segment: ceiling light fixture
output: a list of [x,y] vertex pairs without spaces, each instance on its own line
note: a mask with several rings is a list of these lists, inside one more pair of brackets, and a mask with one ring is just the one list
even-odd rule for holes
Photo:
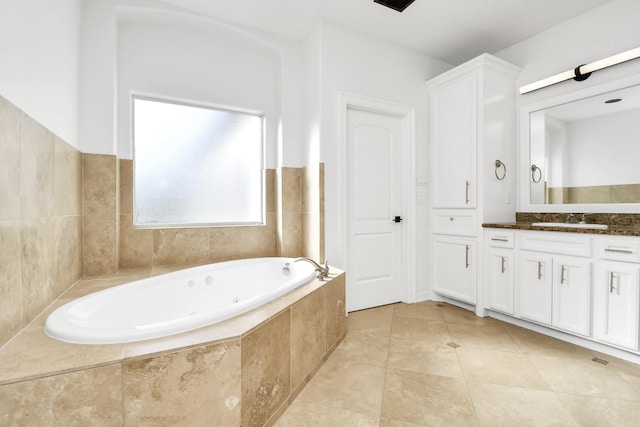
[[374,0],[374,2],[390,8],[399,12],[403,11],[410,5],[415,1],[413,0]]
[[573,70],[567,71],[538,81],[524,86],[520,87],[520,94],[524,94],[568,80],[572,79],[578,81],[585,81],[593,72],[615,65],[635,59],[640,58],[640,48],[636,48],[628,51],[617,54],[604,59],[593,62],[589,64],[584,64],[577,67]]

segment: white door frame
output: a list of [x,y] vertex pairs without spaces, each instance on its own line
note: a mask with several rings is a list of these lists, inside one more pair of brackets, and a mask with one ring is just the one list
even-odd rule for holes
[[[415,199],[416,189],[415,179],[416,173],[415,147],[416,143],[415,128],[415,108],[370,97],[346,92],[338,92],[339,103],[338,112],[338,153],[340,161],[338,168],[340,182],[347,182],[348,176],[348,140],[347,117],[348,108],[396,117],[401,119],[405,138],[402,145],[402,218],[402,273],[401,296],[403,302],[412,303],[417,302],[416,271],[416,203]],[[348,279],[350,256],[348,214],[348,193],[346,186],[340,189],[341,211],[340,220],[342,245],[345,256],[345,269]]]

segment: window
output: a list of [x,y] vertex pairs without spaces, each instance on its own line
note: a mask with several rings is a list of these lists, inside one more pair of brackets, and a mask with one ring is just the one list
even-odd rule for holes
[[264,144],[263,117],[259,115],[134,96],[132,100],[134,162],[134,225],[138,227],[155,227],[221,225],[253,225],[262,224],[264,220],[263,148]]

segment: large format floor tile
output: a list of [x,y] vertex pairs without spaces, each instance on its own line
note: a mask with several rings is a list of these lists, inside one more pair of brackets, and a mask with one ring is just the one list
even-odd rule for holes
[[[640,366],[490,318],[478,318],[472,312],[447,304],[430,301],[416,304],[398,304],[350,313],[347,322],[347,336],[280,419],[277,426],[372,426],[387,427],[458,426],[636,426],[640,417]],[[609,364],[595,363],[594,358],[605,359]]]

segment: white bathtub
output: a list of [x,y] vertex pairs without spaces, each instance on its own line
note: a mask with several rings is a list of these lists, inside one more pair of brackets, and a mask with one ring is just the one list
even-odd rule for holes
[[63,305],[48,316],[45,327],[47,335],[61,341],[82,344],[102,344],[131,342],[160,337],[187,331],[212,324],[241,314],[266,303],[294,289],[315,277],[315,268],[307,262],[293,262],[293,258],[257,258],[217,263],[191,268],[128,283],[90,294]]

